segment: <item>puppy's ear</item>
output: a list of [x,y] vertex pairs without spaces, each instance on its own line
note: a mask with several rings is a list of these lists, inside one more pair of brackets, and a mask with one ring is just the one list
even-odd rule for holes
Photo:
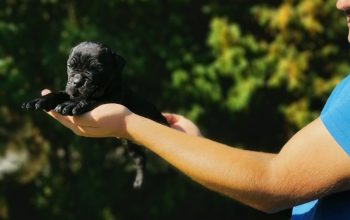
[[123,69],[126,63],[125,59],[121,56],[115,53],[114,54],[116,65],[118,72],[121,72]]

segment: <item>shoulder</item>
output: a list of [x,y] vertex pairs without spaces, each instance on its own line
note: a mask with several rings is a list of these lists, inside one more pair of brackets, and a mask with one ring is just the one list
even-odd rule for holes
[[350,76],[348,76],[337,85],[328,99],[326,104],[321,113],[320,119],[327,130],[339,145],[341,147],[350,155]]
[[338,84],[334,89],[328,99],[321,113],[321,117],[326,114],[335,110],[340,106],[345,107],[349,107],[345,104],[349,103],[350,99],[350,75],[348,75],[348,76],[338,83]]

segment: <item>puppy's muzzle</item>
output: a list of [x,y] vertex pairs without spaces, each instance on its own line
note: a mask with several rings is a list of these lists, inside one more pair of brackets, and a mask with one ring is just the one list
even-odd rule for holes
[[75,74],[73,77],[72,81],[72,85],[76,88],[77,88],[81,87],[84,83],[84,77],[80,74]]

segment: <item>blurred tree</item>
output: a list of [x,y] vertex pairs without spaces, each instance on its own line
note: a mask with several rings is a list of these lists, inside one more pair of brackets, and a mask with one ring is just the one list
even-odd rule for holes
[[65,74],[66,58],[71,47],[83,40],[94,40],[106,43],[127,59],[127,65],[124,71],[125,78],[134,89],[165,110],[182,113],[198,123],[207,137],[232,145],[272,152],[277,152],[290,135],[317,116],[332,89],[350,69],[347,60],[345,22],[340,22],[342,14],[335,10],[335,1],[307,0],[259,1],[199,1],[177,0],[173,1],[131,0],[82,1],[78,0],[2,0],[0,4],[0,119],[0,191],[0,219],[101,219],[105,220],[122,219],[177,219],[181,218],[230,219],[288,219],[289,211],[267,215],[236,203],[201,187],[167,166],[164,162],[150,153],[150,161],[144,187],[140,192],[132,190],[131,183],[133,176],[132,169],[121,155],[115,139],[89,139],[77,137],[41,112],[24,112],[20,110],[20,103],[38,95],[41,89],[46,87],[56,90],[64,88],[66,79]]

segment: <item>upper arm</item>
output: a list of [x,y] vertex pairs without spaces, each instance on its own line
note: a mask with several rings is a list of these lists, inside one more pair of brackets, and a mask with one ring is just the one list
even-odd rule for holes
[[342,148],[338,144],[331,135],[320,119],[318,118],[294,135],[286,144],[275,158],[271,162],[270,176],[272,191],[278,199],[280,199],[284,207],[288,207],[333,193],[350,189],[350,158]]

